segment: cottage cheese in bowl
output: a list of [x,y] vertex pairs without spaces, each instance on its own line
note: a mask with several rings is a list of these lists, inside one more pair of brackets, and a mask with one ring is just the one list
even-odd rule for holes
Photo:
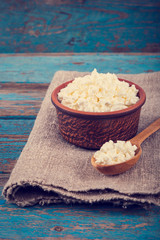
[[145,102],[146,95],[143,89],[138,85],[130,81],[123,79],[118,79],[116,75],[108,73],[107,74],[99,73],[95,69],[91,74],[65,82],[55,88],[51,95],[51,100],[56,109],[56,112],[59,126],[59,130],[64,139],[77,146],[89,149],[99,149],[103,144],[111,139],[115,142],[121,140],[125,141],[133,138],[137,133],[141,109],[141,108]]
[[121,110],[127,108],[132,105],[136,103],[139,99],[137,95],[138,91],[134,84],[130,86],[127,82],[119,80],[115,74],[108,73],[106,74],[102,73],[98,73],[95,68],[91,75],[87,75],[83,77],[76,78],[58,93],[58,99],[63,105],[75,110],[89,112],[109,112]]
[[111,139],[110,141],[103,144],[99,151],[95,152],[94,156],[95,160],[96,163],[102,165],[111,165],[124,162],[130,159],[134,156],[137,149],[137,147],[136,145],[132,145],[130,141],[117,141],[115,144]]

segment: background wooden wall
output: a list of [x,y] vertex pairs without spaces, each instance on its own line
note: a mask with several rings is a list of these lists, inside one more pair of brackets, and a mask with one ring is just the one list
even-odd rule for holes
[[0,0],[0,53],[24,53],[51,52],[55,53],[60,52],[119,52],[160,52],[160,0],[130,0],[126,1],[120,0],[76,0],[78,1],[69,0]]

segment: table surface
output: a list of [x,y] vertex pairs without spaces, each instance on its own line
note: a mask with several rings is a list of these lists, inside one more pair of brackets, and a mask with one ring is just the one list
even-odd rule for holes
[[[22,54],[13,55],[1,54],[0,57],[0,190],[1,192],[26,142],[31,131],[42,101],[49,84],[55,72],[59,70],[91,71],[96,67],[99,72],[130,73],[152,72],[160,70],[160,54],[99,54],[94,54]],[[147,239],[159,239],[160,208],[156,206],[151,206],[146,209],[135,206],[125,208],[112,206],[112,204],[100,204],[86,205],[70,204],[68,205],[62,204],[46,206],[38,206],[23,208],[7,203],[4,198],[0,195],[0,238],[7,239],[30,239],[34,238],[38,239],[42,237],[48,239]]]
[[1,1],[0,22],[0,30],[1,34],[0,43],[0,53],[55,52],[122,52],[160,52],[160,0],[131,0],[127,2],[122,0],[93,0],[80,0],[76,1],[70,0],[39,0],[25,1],[15,0],[13,1],[9,0]]

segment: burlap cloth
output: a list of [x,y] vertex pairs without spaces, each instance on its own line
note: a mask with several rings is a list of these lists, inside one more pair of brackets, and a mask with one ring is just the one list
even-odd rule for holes
[[[159,185],[160,179],[159,175],[160,155],[159,144],[160,136],[160,131],[158,131],[148,138],[142,145],[143,151],[143,155],[134,167],[125,173],[115,176],[106,176],[100,173],[92,167],[90,160],[94,151],[83,149],[70,144],[64,140],[59,133],[56,112],[54,107],[51,102],[51,93],[56,86],[64,82],[72,79],[76,77],[85,75],[87,73],[81,73],[69,71],[58,71],[55,75],[49,87],[38,114],[32,131],[24,148],[14,168],[8,181],[4,187],[3,193],[7,201],[14,203],[20,206],[30,206],[38,203],[42,205],[44,204],[64,202],[68,203],[73,202],[85,203],[104,202],[111,202],[117,204],[130,204],[135,203],[160,205],[160,189]],[[142,108],[139,126],[139,132],[141,131],[160,116],[160,72],[153,73],[129,75],[122,74],[117,76],[134,82],[142,86],[146,93],[147,99],[145,104]]]

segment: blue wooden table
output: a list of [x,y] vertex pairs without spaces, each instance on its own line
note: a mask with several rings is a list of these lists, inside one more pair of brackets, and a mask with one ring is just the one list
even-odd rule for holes
[[92,52],[160,52],[160,0],[132,0],[128,1],[118,0],[79,0],[75,1],[71,0],[32,0],[28,1],[24,0],[0,0],[0,5],[1,9],[0,14],[0,53],[33,53],[44,52]]
[[[156,54],[96,54],[29,54],[10,55],[0,54],[0,192],[9,177],[9,176],[25,144],[33,126],[35,119],[48,86],[55,72],[61,70],[91,71],[96,67],[99,72],[130,73],[152,72],[160,70],[160,55]],[[146,208],[142,208],[135,206],[125,208],[112,206],[112,204],[102,204],[84,205],[72,204],[68,205],[62,204],[46,206],[38,206],[23,208],[18,207],[15,205],[7,203],[1,195],[0,197],[0,238],[7,239],[38,239],[42,238],[49,239],[127,239],[160,239],[159,233],[160,223],[160,208],[153,206]]]

